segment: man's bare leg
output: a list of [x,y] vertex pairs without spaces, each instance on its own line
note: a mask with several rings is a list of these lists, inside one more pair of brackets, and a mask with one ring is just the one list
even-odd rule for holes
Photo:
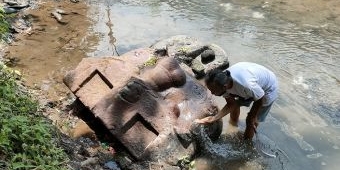
[[237,127],[238,125],[239,118],[240,112],[240,107],[235,105],[231,107],[233,107],[234,108],[230,114],[230,118],[229,123],[232,125]]
[[235,137],[236,134],[236,138],[237,137],[241,139],[241,135],[242,136],[238,128],[238,123],[240,112],[240,107],[239,107],[236,105],[232,105],[230,101],[230,106],[228,107],[232,108],[230,110],[230,115],[229,124],[228,124],[226,133],[234,137]]

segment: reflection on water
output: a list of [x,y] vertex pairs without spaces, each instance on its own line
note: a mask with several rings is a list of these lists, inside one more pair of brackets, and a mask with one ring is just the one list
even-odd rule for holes
[[[173,0],[169,1],[159,0],[96,0],[88,3],[93,7],[91,14],[97,23],[93,29],[102,38],[95,50],[88,56],[102,56],[122,54],[132,49],[149,46],[161,39],[168,38],[173,35],[184,34],[198,38],[202,41],[212,42],[222,47],[229,56],[231,64],[240,61],[250,61],[265,65],[277,74],[280,85],[279,97],[265,123],[260,124],[259,132],[266,136],[265,144],[273,143],[285,153],[293,166],[289,169],[337,169],[337,162],[340,158],[339,148],[340,144],[340,97],[340,67],[336,66],[340,63],[340,30],[338,24],[340,20],[340,2],[336,0],[323,1],[301,0],[283,0],[279,2],[265,2],[257,0],[246,0],[242,1],[232,0],[203,0],[191,1]],[[261,169],[265,164],[276,165],[281,163],[243,159],[244,165],[233,169]],[[214,160],[213,165],[221,166]],[[235,141],[228,140],[223,143]],[[242,118],[240,123],[245,123]]]

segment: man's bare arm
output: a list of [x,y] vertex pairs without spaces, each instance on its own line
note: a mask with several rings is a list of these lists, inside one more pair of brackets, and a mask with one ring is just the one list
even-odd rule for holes
[[195,122],[198,123],[205,124],[214,122],[222,118],[228,114],[235,108],[234,106],[235,102],[233,98],[229,97],[231,98],[226,98],[227,104],[218,112],[219,113],[213,116],[209,116],[201,119],[196,119]]

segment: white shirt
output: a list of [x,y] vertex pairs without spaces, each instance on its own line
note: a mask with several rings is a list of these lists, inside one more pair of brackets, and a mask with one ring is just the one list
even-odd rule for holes
[[265,67],[255,63],[245,62],[240,62],[233,65],[226,70],[230,71],[231,76],[233,79],[233,85],[231,89],[227,89],[227,93],[237,95],[246,99],[253,98],[255,102],[264,96],[263,105],[264,107],[272,103],[278,96],[278,85],[276,77],[274,73]]

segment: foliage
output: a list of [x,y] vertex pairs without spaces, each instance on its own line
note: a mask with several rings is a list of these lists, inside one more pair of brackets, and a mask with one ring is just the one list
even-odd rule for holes
[[5,13],[2,7],[0,7],[0,39],[3,39],[5,35],[5,34],[9,32],[10,25],[7,20],[8,16]]
[[18,77],[13,70],[7,69],[0,61],[0,144],[0,169],[17,169],[21,170],[32,169],[42,170],[49,169],[66,169],[65,164],[68,159],[66,155],[61,148],[57,147],[56,143],[53,136],[56,132],[52,126],[38,111],[38,103],[32,99],[30,95],[17,82]]

